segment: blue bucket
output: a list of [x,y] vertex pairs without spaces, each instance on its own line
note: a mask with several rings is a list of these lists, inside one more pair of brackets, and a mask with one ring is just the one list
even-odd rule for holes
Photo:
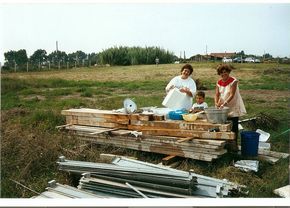
[[241,154],[244,156],[249,156],[254,157],[258,156],[258,152],[259,138],[260,134],[254,131],[244,131],[242,132],[241,133]]

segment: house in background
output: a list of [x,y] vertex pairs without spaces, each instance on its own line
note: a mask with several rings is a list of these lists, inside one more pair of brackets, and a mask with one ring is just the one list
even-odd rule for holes
[[210,55],[213,59],[214,57],[214,60],[222,60],[224,57],[229,58],[234,58],[232,57],[236,56],[236,52],[231,52],[229,53],[225,52],[223,53],[210,53]]
[[236,56],[236,52],[227,53],[225,52],[223,53],[212,53],[205,55],[198,54],[191,57],[190,58],[191,61],[195,61],[199,62],[206,61],[222,61],[222,60],[224,57],[229,58],[234,58],[232,57]]

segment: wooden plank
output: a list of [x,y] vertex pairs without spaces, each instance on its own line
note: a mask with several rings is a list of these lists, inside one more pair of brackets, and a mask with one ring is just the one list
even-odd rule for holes
[[145,129],[147,130],[142,130],[142,134],[145,135],[155,135],[170,136],[189,137],[195,137],[205,139],[217,139],[232,140],[235,138],[235,134],[232,132],[217,132],[197,131],[185,130],[171,129]]
[[[190,143],[199,144],[211,145],[216,146],[222,146],[226,144],[228,142],[223,140],[219,140],[203,139],[193,138],[193,140],[190,140]],[[163,136],[146,135],[142,135],[142,138],[149,138],[162,140],[171,141],[175,142],[181,138],[179,137]]]
[[94,116],[98,115],[102,116],[109,115],[115,115],[123,117],[128,117],[129,114],[122,113],[118,113],[111,110],[103,110],[95,109],[85,108],[82,108],[78,109],[74,109],[62,110],[61,113],[63,115],[72,115],[85,116],[89,115]]
[[83,126],[75,125],[72,125],[64,127],[69,130],[80,131],[88,132],[91,133],[99,131],[104,131],[111,130],[113,129],[103,127],[99,127]]
[[[107,136],[101,135],[92,135],[88,136],[82,135],[82,137],[85,137],[91,141],[94,141],[98,143],[107,144],[112,144],[120,147],[138,150],[145,151],[154,152],[164,154],[171,154],[173,153],[179,156],[186,157],[194,159],[209,161],[213,161],[211,160],[219,157],[219,155],[223,154],[227,151],[226,150],[222,150],[225,151],[220,154],[215,155],[209,154],[213,153],[211,149],[209,153],[208,153],[196,152],[191,152],[194,151],[195,150],[191,148],[190,147],[188,151],[179,147],[175,147],[174,145],[164,147],[164,144],[158,144],[160,145],[152,144],[144,144],[139,142],[141,141],[136,141],[141,138],[129,137],[124,137],[120,140],[116,139],[116,137],[107,139]],[[196,150],[203,151],[200,147]],[[84,132],[80,133],[79,131],[80,134],[84,134]],[[191,151],[190,153],[189,150]]]
[[165,157],[162,159],[162,165],[169,165],[171,163],[176,162],[177,158],[176,155],[169,155]]
[[[189,142],[191,143],[184,143],[184,145],[193,145],[197,147],[203,147],[205,146],[211,148],[216,148],[223,147],[226,143],[226,141],[222,140],[199,139],[198,139],[194,138],[194,139]],[[180,139],[182,138],[178,137],[160,136],[147,135],[143,135],[142,138],[144,140],[158,141],[159,142],[175,143]],[[103,127],[88,126],[76,125],[72,125],[71,127],[69,126],[68,125],[66,129],[70,129],[75,130],[84,131],[93,132],[105,129],[108,129]],[[124,135],[128,135],[132,131],[128,130],[114,130],[116,131],[111,131],[111,134]],[[120,132],[122,133],[117,133]]]
[[56,126],[57,129],[65,128],[65,127],[73,125],[71,124],[66,124],[64,125]]
[[[111,144],[116,146],[119,147],[137,150],[141,151],[152,152],[162,154],[167,154],[167,155],[172,153],[172,150],[164,148],[153,147],[141,144],[137,146],[128,146],[120,144],[114,145],[116,144],[111,143]],[[177,156],[181,156],[182,157],[196,159],[196,160],[211,161],[214,159],[218,158],[218,156],[216,155],[210,155],[198,153],[184,152],[180,151],[178,152],[174,152]],[[80,136],[79,138],[86,141],[95,142],[101,144],[100,139],[90,138],[91,137]],[[108,144],[107,142],[104,144]],[[115,140],[110,140],[113,141]]]
[[128,116],[131,122],[134,121],[153,121],[153,114],[144,114],[140,113],[142,114],[131,114]]
[[279,158],[285,158],[289,157],[289,154],[288,153],[278,152],[266,150],[259,149],[258,152],[259,155],[272,156],[270,157]]
[[262,155],[258,155],[258,158],[262,160],[264,160],[272,164],[276,164],[279,160],[280,159],[276,158],[270,156]]
[[66,119],[70,119],[79,121],[88,122],[107,122],[123,124],[129,124],[129,119],[124,118],[112,117],[100,117],[84,116],[79,116],[71,115],[73,116],[68,115],[67,117],[66,115]]
[[127,130],[127,125],[125,124],[121,124],[110,122],[100,122],[89,120],[85,121],[87,120],[70,119],[72,118],[67,117],[66,119],[66,123],[78,125],[79,125],[96,126],[112,128],[126,128]]
[[99,134],[112,131],[116,130],[118,129],[105,129],[107,130],[103,130],[92,132],[89,134],[92,135]]
[[177,143],[179,143],[192,140],[193,139],[195,138],[191,137],[186,137],[188,138],[184,138],[177,140]]
[[177,141],[167,140],[158,140],[150,139],[142,137],[142,141],[147,142],[163,143],[167,143],[175,145],[179,145],[193,148],[203,148],[215,150],[219,149],[224,148],[225,145],[224,144],[220,146],[212,145],[202,144],[190,142],[177,143]]
[[207,131],[212,128],[219,128],[221,132],[222,131],[231,131],[231,125],[230,123],[226,124],[213,124],[206,122],[200,122],[202,121],[197,122],[193,122],[179,121],[174,120],[154,121],[141,121],[137,119],[133,119],[135,120],[131,120],[129,128],[136,129],[140,129],[140,126],[145,127],[150,127],[158,129],[163,128],[177,129],[190,130],[202,130]]
[[109,144],[116,144],[125,145],[129,147],[131,146],[135,146],[137,147],[141,145],[146,146],[153,148],[161,148],[172,151],[171,152],[171,154],[175,154],[175,153],[180,151],[185,152],[200,153],[210,155],[221,155],[227,152],[226,150],[222,148],[214,150],[213,149],[201,148],[190,147],[181,145],[176,145],[165,143],[150,142],[141,140],[139,138],[131,137],[109,137],[102,135],[88,135],[87,133],[77,132],[78,135],[87,137],[94,138],[97,140],[102,140],[103,138],[103,142]]
[[120,130],[116,130],[109,132],[113,135],[124,135],[122,136],[126,135],[130,135],[131,134],[131,130],[118,129]]

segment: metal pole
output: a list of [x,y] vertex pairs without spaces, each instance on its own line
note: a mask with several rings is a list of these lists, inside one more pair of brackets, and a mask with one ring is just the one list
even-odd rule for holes
[[139,194],[144,198],[149,198],[137,189],[131,185],[127,182],[125,184]]

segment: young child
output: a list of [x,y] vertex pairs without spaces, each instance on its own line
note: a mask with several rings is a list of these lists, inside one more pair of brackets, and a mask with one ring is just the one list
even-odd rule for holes
[[208,108],[208,106],[206,102],[205,101],[205,93],[202,91],[198,91],[195,97],[196,101],[196,103],[194,103],[190,111],[191,112],[195,113],[198,112],[202,111],[206,108]]

